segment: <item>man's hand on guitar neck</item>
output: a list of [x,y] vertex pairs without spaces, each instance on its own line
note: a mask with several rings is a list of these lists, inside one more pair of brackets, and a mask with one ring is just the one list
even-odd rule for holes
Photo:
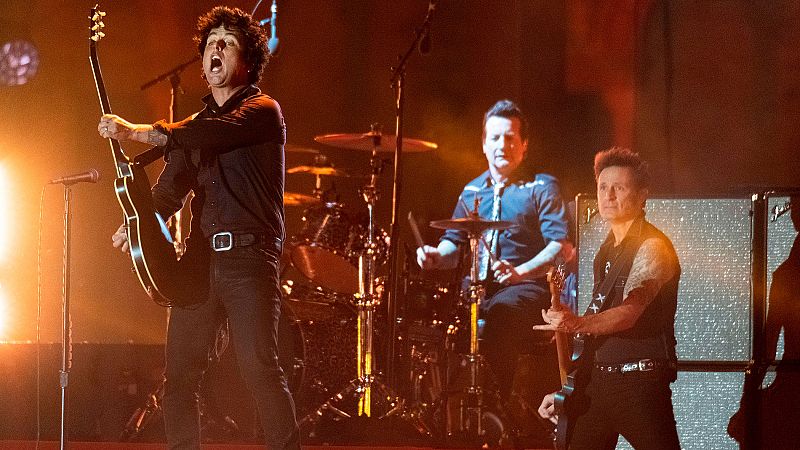
[[548,420],[554,424],[558,424],[558,417],[555,412],[555,392],[545,395],[537,411],[540,416],[544,419]]
[[112,236],[112,244],[115,248],[119,248],[123,253],[129,253],[130,248],[129,245],[127,233],[127,226],[123,223],[118,229]]
[[542,325],[534,325],[532,330],[545,331],[551,331],[571,333],[577,331],[577,330],[583,317],[576,316],[569,308],[560,305],[557,307],[546,310],[542,310],[542,317],[545,323]]
[[165,146],[169,140],[167,135],[155,129],[152,125],[144,124],[134,124],[114,114],[106,114],[101,117],[98,126],[98,131],[101,137],[119,140],[131,140],[156,146]]

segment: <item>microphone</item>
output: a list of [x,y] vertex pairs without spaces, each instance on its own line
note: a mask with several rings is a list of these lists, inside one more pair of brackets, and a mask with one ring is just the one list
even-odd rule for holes
[[277,10],[277,0],[273,0],[271,7],[271,16],[269,20],[270,26],[270,37],[267,44],[268,50],[271,56],[275,56],[277,54],[279,45],[279,39],[277,36],[276,28]]
[[100,178],[100,173],[95,169],[93,168],[88,171],[76,174],[66,176],[54,179],[49,181],[48,184],[58,184],[71,185],[77,183],[83,182],[96,183]]
[[430,53],[431,47],[430,29],[430,25],[433,19],[437,0],[429,0],[428,10],[423,27],[423,34],[418,44],[418,50],[421,55],[426,55]]

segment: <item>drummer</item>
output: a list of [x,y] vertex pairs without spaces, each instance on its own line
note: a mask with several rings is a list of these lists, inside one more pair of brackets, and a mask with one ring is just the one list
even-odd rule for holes
[[[503,230],[488,230],[482,235],[487,245],[479,245],[479,278],[485,282],[486,297],[481,306],[481,352],[488,362],[497,382],[501,399],[508,400],[518,357],[521,351],[530,352],[533,335],[530,326],[542,323],[541,310],[549,307],[551,301],[545,274],[558,256],[571,255],[574,249],[568,240],[568,214],[557,179],[550,175],[541,173],[532,176],[521,166],[528,149],[528,124],[519,107],[510,100],[500,100],[486,112],[483,123],[483,151],[488,163],[488,169],[465,186],[455,206],[452,218],[464,218],[479,199],[478,212],[482,219],[512,221],[516,227]],[[461,255],[460,249],[469,249],[467,233],[463,231],[447,230],[436,247],[426,245],[417,249],[417,263],[424,269],[449,269],[457,266]],[[558,365],[553,353],[549,353],[554,369]]]

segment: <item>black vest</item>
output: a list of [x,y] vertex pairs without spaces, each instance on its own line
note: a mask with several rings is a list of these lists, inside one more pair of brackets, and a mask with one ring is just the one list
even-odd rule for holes
[[[647,358],[665,361],[676,362],[674,323],[677,304],[677,294],[680,275],[680,265],[675,276],[662,286],[656,297],[648,306],[632,328],[615,334],[598,337],[595,342],[594,363],[613,364],[636,361]],[[619,247],[615,248],[613,236],[611,232],[599,250],[594,261],[594,299],[597,295],[604,278],[607,260],[613,265],[622,265],[619,274],[606,298],[602,310],[606,310],[622,304],[624,290],[636,253],[643,242],[648,239],[655,238],[663,240],[675,256],[675,251],[670,239],[641,216],[633,223]]]

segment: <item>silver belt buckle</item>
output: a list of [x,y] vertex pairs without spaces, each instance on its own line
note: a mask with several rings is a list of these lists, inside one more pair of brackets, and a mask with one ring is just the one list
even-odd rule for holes
[[638,360],[638,365],[639,371],[652,371],[654,368],[655,364],[653,364],[651,359],[644,359],[639,361]]
[[216,251],[225,251],[229,250],[233,248],[234,241],[232,232],[220,232],[212,235],[212,248]]

